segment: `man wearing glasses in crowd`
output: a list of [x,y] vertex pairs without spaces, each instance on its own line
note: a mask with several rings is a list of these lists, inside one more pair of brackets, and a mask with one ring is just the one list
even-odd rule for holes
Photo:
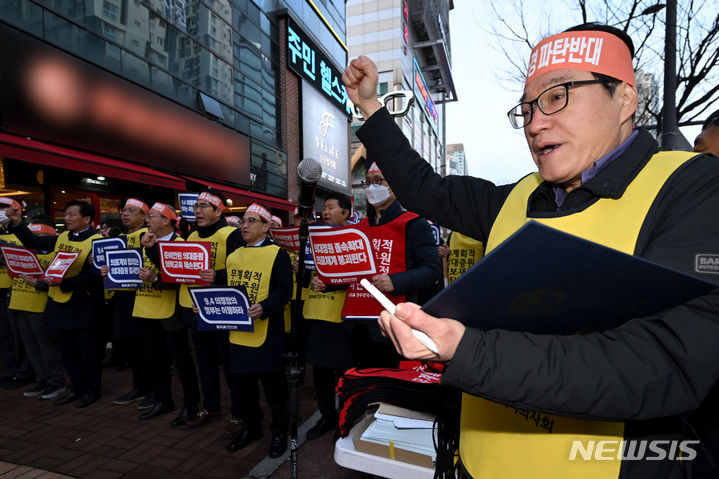
[[[222,370],[229,387],[231,382],[229,370],[229,341],[227,331],[197,331],[197,315],[192,311],[193,303],[186,284],[180,286],[179,303],[184,309],[184,315],[187,326],[191,328],[197,356],[201,388],[203,395],[203,406],[198,412],[185,408],[172,423],[173,427],[185,424],[187,428],[193,429],[219,419],[221,415],[220,406],[221,398],[219,365],[222,364]],[[203,280],[210,284],[226,284],[226,275],[225,264],[227,255],[244,245],[240,230],[227,224],[224,213],[226,208],[224,195],[218,190],[208,188],[201,192],[194,206],[196,228],[187,236],[187,241],[209,241],[211,245],[210,268],[199,273]]]
[[[356,225],[365,231],[373,245],[379,272],[370,279],[373,285],[395,302],[411,301],[418,302],[419,291],[432,285],[442,277],[442,268],[432,232],[426,220],[404,209],[400,204],[376,163],[372,162],[363,181],[368,204],[367,217]],[[397,367],[399,359],[392,346],[381,334],[376,324],[365,320],[379,316],[382,307],[372,298],[367,296],[359,284],[355,283],[349,287],[342,313],[343,318],[358,321],[351,333],[352,348],[356,368],[381,367]]]
[[[441,383],[463,391],[458,468],[467,477],[593,477],[597,478],[680,477],[716,477],[719,394],[719,295],[716,291],[644,318],[633,319],[612,330],[565,336],[470,328],[452,319],[431,317],[410,304],[399,304],[394,316],[383,311],[379,323],[403,356],[413,359],[450,361]],[[632,63],[633,43],[626,33],[606,25],[584,24],[545,39],[532,52],[521,102],[508,113],[512,127],[522,128],[538,171],[511,185],[497,186],[480,178],[453,176],[441,178],[411,147],[389,115],[376,100],[377,68],[366,56],[352,61],[342,76],[352,102],[360,108],[366,121],[357,134],[405,206],[456,231],[485,242],[489,251],[531,219],[599,243],[716,282],[716,270],[699,266],[698,257],[719,258],[719,163],[713,155],[676,152],[657,154],[657,143],[647,130],[633,128],[637,97]],[[615,450],[586,459],[569,460],[573,440],[611,442]],[[438,356],[428,350],[411,334],[410,326],[428,333],[440,349]],[[618,460],[627,440],[645,441],[633,450],[638,460]],[[664,441],[664,455],[640,452],[650,439]],[[672,441],[700,440],[691,451],[669,451]],[[617,218],[628,220],[618,228]]]

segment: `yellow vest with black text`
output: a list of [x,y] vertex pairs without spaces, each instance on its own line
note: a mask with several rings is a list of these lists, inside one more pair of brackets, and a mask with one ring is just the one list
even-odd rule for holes
[[[125,240],[127,249],[136,249],[142,247],[141,240],[141,235],[148,231],[148,227],[142,227],[130,233],[125,234],[121,235]],[[114,291],[123,291],[132,293],[135,290],[129,289],[114,288],[112,289],[106,289],[104,297],[107,301],[114,295]]]
[[[48,292],[39,290],[27,283],[19,277],[12,278],[12,288],[8,309],[37,313],[43,313],[47,304]],[[37,254],[38,259],[43,269],[46,269],[49,264],[52,260],[54,255],[53,253],[46,253],[44,254]]]
[[449,239],[449,254],[447,259],[448,282],[450,284],[465,272],[483,257],[484,253],[484,244],[480,241],[474,239],[457,232],[453,232]]
[[[58,236],[54,251],[54,255],[61,251],[70,252],[79,252],[78,256],[67,271],[63,278],[71,278],[79,275],[89,255],[92,251],[92,241],[103,237],[99,234],[95,234],[82,241],[69,241],[69,232],[65,231]],[[72,297],[73,291],[63,292],[57,284],[49,287],[48,296],[58,303],[66,303]]]
[[[460,459],[473,478],[549,478],[617,479],[622,462],[614,456],[608,460],[569,460],[572,443],[576,440],[585,445],[590,441],[622,441],[624,433],[624,422],[584,420],[507,406],[468,394],[463,394],[462,403],[460,437]],[[538,173],[527,176],[516,185],[502,207],[492,227],[487,243],[487,252],[491,251],[528,221],[533,220],[554,228],[629,254],[633,254],[638,236],[646,216],[657,195],[672,173],[696,154],[684,152],[662,152],[655,155],[629,185],[620,199],[601,198],[578,213],[550,218],[527,218],[527,205],[529,197],[543,181]]]
[[[307,294],[303,307],[303,316],[305,319],[326,321],[336,323],[342,322],[342,311],[347,293],[346,289],[329,292],[318,292],[309,288]],[[313,272],[313,278],[316,273]]]
[[[258,247],[240,247],[228,256],[226,264],[228,285],[233,286],[244,285],[247,290],[250,305],[259,303],[268,297],[272,271],[275,259],[280,249],[277,245],[272,244]],[[249,347],[260,347],[266,340],[269,318],[254,318],[254,332],[238,331],[230,331],[229,338],[231,343]]]
[[[221,270],[225,269],[226,257],[226,244],[228,236],[237,229],[229,225],[219,229],[209,237],[202,238],[195,230],[188,235],[187,242],[211,242],[211,246],[210,269],[216,270]],[[192,308],[193,303],[188,288],[197,286],[191,285],[183,284],[180,286],[179,301],[180,305],[187,308]]]
[[[149,281],[143,281],[142,287],[137,290],[135,294],[135,300],[132,315],[134,317],[152,319],[166,319],[172,317],[175,312],[177,297],[177,289],[161,289],[155,288],[153,283]],[[146,253],[145,248],[143,248],[143,266],[156,274],[160,275],[160,270],[149,258]],[[184,241],[181,237],[177,236],[173,241]]]
[[[11,277],[9,275],[4,260],[0,264],[0,288],[10,288],[13,282]],[[0,234],[0,239],[7,242],[18,246],[22,246],[22,245],[18,238],[13,234]]]

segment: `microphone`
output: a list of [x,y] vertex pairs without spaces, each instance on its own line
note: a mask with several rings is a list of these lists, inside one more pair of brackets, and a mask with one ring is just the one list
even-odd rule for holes
[[322,168],[320,163],[315,160],[310,158],[306,158],[299,163],[297,169],[301,184],[300,194],[297,201],[298,211],[303,218],[310,217],[314,210],[314,203],[317,184],[322,174]]

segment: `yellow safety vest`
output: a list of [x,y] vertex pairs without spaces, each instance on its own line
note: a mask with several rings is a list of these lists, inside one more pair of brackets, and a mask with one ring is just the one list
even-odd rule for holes
[[[507,406],[463,393],[462,402],[460,438],[460,457],[467,471],[475,478],[513,478],[554,479],[558,478],[615,479],[619,476],[621,461],[615,458],[608,460],[568,460],[573,441],[622,441],[625,423],[577,419]],[[657,195],[671,174],[696,154],[684,152],[663,152],[655,155],[629,185],[620,199],[602,198],[578,213],[550,218],[527,218],[527,205],[530,195],[543,181],[538,173],[527,176],[514,187],[499,213],[490,232],[487,244],[488,253],[528,221],[533,220],[632,255],[642,224]]]
[[[12,287],[9,305],[9,309],[36,313],[40,313],[44,312],[46,306],[48,295],[47,291],[38,290],[33,286],[26,283],[23,279],[17,277],[12,279]],[[43,269],[46,269],[54,255],[53,253],[37,254],[39,262]]]
[[[82,241],[69,241],[69,232],[65,231],[59,235],[55,246],[53,258],[59,251],[70,252],[78,252],[79,254],[66,273],[64,278],[71,278],[79,275],[88,257],[92,250],[92,240],[102,238],[101,234],[95,234]],[[49,286],[48,296],[58,303],[66,303],[72,297],[73,291],[62,292],[59,285]]]
[[[280,249],[277,245],[272,244],[258,247],[240,247],[227,257],[227,272],[228,284],[232,286],[242,285],[246,287],[250,304],[257,304],[268,297],[272,270],[275,259]],[[254,332],[238,331],[230,331],[229,339],[231,343],[249,347],[260,347],[266,340],[269,318],[254,318]]]
[[[225,269],[226,257],[226,244],[228,236],[237,229],[229,225],[219,229],[209,237],[204,238],[200,237],[198,233],[194,231],[188,235],[187,242],[211,242],[211,246],[210,269],[216,270],[221,270]],[[180,305],[187,308],[192,308],[193,303],[188,288],[198,286],[183,284],[180,286],[179,301]]]
[[484,243],[457,232],[453,232],[450,237],[449,242],[449,254],[447,259],[448,279],[448,283],[451,283],[455,280],[483,257],[484,253]]
[[347,293],[346,289],[325,293],[308,289],[307,296],[304,302],[303,309],[303,317],[306,319],[326,321],[336,323],[342,322],[342,311]]
[[[135,292],[135,300],[132,315],[139,318],[158,319],[166,319],[172,317],[175,312],[177,293],[176,289],[157,289],[151,281],[143,281],[142,287]],[[159,275],[161,270],[149,259],[143,247],[143,264],[144,268],[148,269]],[[181,237],[177,236],[173,241],[184,241]]]
[[[0,288],[10,288],[13,282],[7,271],[7,268],[3,260],[0,264]],[[18,246],[22,246],[22,245],[18,238],[13,234],[0,234],[0,239],[7,242]]]

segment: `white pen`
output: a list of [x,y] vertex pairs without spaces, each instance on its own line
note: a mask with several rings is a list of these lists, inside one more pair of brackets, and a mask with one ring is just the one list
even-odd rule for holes
[[[362,279],[360,283],[390,314],[395,315],[395,305],[378,289],[366,279]],[[440,354],[437,346],[431,338],[425,333],[418,330],[412,329],[412,333],[425,347],[436,355]]]

